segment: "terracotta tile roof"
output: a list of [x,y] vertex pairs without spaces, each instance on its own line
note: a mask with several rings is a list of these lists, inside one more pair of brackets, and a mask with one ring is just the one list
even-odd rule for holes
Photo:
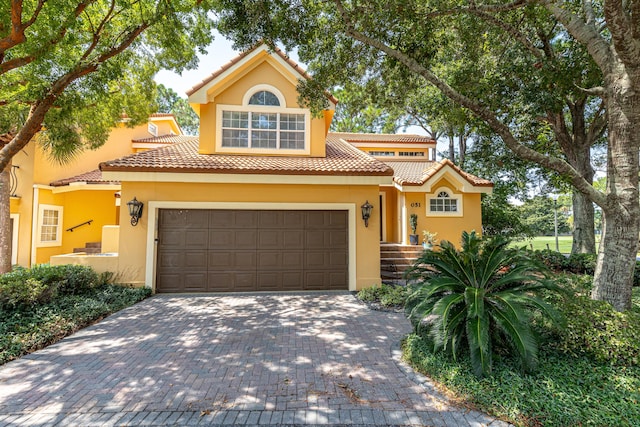
[[349,133],[335,132],[330,134],[332,134],[346,141],[354,143],[373,142],[400,143],[421,143],[434,144],[437,142],[430,137],[412,134],[385,134],[363,133]]
[[255,155],[198,154],[198,139],[130,155],[122,158],[101,163],[100,170],[107,171],[158,172],[236,174],[277,174],[361,176],[390,176],[394,173],[390,167],[337,138],[327,137],[326,157],[263,156]]
[[394,169],[394,176],[393,180],[400,185],[413,185],[418,186],[423,184],[443,168],[447,166],[451,167],[473,186],[480,186],[493,187],[493,183],[489,180],[483,179],[462,170],[448,159],[444,159],[439,162],[431,161],[383,161],[388,165]]
[[168,134],[155,137],[142,138],[138,139],[133,139],[132,142],[137,143],[143,143],[166,144],[174,144],[183,142],[187,142],[199,138],[196,136],[192,136],[180,135]]
[[[258,43],[253,48],[241,53],[222,66],[222,67],[186,92],[187,96],[190,96],[197,91],[209,83],[257,49],[261,47],[264,43]],[[290,58],[287,54],[277,47],[273,49],[269,47],[271,49],[292,67],[304,80],[311,80],[312,76],[307,73],[299,64]],[[327,92],[326,92],[328,99],[336,105],[338,101],[334,96]]]
[[50,183],[51,186],[56,187],[64,186],[73,183],[100,184],[120,184],[120,182],[118,181],[102,180],[102,172],[98,169],[97,169],[72,177],[59,180]]

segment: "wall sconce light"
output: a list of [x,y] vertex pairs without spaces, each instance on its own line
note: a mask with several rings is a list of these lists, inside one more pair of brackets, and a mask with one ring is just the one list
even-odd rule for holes
[[362,216],[363,221],[364,219],[365,227],[368,227],[368,221],[371,215],[371,210],[372,212],[373,206],[367,201],[361,206]]
[[131,218],[131,225],[136,226],[142,214],[143,207],[143,203],[139,201],[135,198],[127,203],[127,204]]

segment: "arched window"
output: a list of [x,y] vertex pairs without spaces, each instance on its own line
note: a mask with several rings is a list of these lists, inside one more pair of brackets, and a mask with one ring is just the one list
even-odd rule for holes
[[237,106],[227,105],[218,105],[221,123],[220,145],[222,149],[273,150],[309,150],[308,141],[309,113],[299,108],[287,108],[284,96],[276,87],[264,84],[259,84],[246,91],[241,105]]
[[436,198],[430,198],[430,212],[458,212],[458,202],[457,198],[452,198],[448,191],[439,191]]
[[272,106],[280,106],[280,102],[277,96],[273,93],[265,90],[261,90],[252,95],[248,103],[249,105]]

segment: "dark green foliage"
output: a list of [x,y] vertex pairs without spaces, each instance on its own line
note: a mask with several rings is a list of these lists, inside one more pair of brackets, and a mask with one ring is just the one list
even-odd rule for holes
[[537,372],[532,375],[522,375],[518,368],[504,359],[496,359],[492,377],[477,378],[468,365],[455,362],[441,354],[431,352],[429,343],[419,336],[411,334],[403,344],[404,358],[418,371],[425,374],[480,410],[519,426],[640,426],[640,367],[620,367],[597,364],[585,358],[543,353]]
[[518,207],[524,225],[535,235],[554,235],[554,211],[557,211],[558,229],[558,233],[571,233],[571,228],[567,221],[569,216],[567,208],[557,203],[555,205],[553,200],[545,196],[538,196],[525,201],[523,205]]
[[80,293],[95,288],[108,282],[110,278],[109,274],[99,275],[88,266],[70,265],[51,266],[47,264],[43,264],[30,269],[18,267],[12,272],[0,276],[0,309],[16,309],[46,303],[59,295],[67,295]]
[[[579,274],[594,275],[597,257],[595,254],[585,254],[579,253],[571,254],[567,256],[555,251],[546,249],[548,250],[543,250],[529,251],[530,256],[540,261],[549,269],[557,272],[561,271]],[[637,261],[634,272],[633,281],[633,286],[640,286],[640,262]]]
[[463,232],[461,251],[448,241],[443,241],[437,251],[425,251],[408,272],[407,276],[413,284],[406,306],[407,313],[417,332],[432,340],[435,350],[441,350],[455,357],[462,353],[469,356],[475,375],[482,376],[490,374],[494,354],[505,352],[515,354],[520,361],[523,369],[531,371],[536,367],[538,350],[537,339],[531,327],[530,320],[532,313],[539,312],[553,319],[557,319],[556,310],[536,295],[544,290],[557,289],[553,283],[544,276],[544,268],[527,256],[526,251],[508,248],[509,240],[501,237],[482,239],[474,233]]
[[158,105],[158,113],[169,113],[174,115],[183,132],[188,135],[199,135],[199,125],[200,121],[199,117],[190,106],[187,99],[180,96],[175,91],[160,84],[157,88],[156,102]]
[[488,236],[502,236],[510,238],[519,238],[532,237],[533,233],[522,220],[522,217],[517,207],[509,203],[505,197],[499,197],[494,194],[482,196],[482,223],[483,235]]
[[361,290],[356,294],[358,298],[363,301],[373,303],[378,303],[383,307],[387,308],[398,307],[403,307],[408,294],[408,288],[401,286],[397,286],[384,283],[378,286],[375,285]]
[[149,296],[151,292],[148,288],[132,288],[110,284],[103,284],[96,287],[89,287],[82,293],[59,295],[48,302],[24,306],[19,309],[0,308],[0,365],[51,344],[68,335],[101,319],[110,314],[133,304]]
[[552,330],[548,336],[549,346],[572,357],[584,357],[599,363],[605,363],[622,366],[633,366],[640,367],[640,310],[637,306],[625,312],[615,311],[611,305],[605,302],[592,300],[589,296],[591,291],[591,276],[567,275],[558,278],[558,283],[571,292],[556,297],[555,304],[567,319],[565,327],[560,330]]
[[566,318],[566,328],[559,330],[536,322],[542,341],[540,362],[536,374],[523,376],[509,358],[495,359],[493,376],[479,379],[474,375],[467,364],[454,361],[440,353],[434,353],[430,342],[419,335],[410,335],[403,344],[404,357],[419,371],[428,375],[468,402],[477,405],[479,409],[521,426],[551,425],[556,426],[583,425],[606,426],[640,426],[640,366],[638,362],[640,351],[640,289],[634,289],[634,307],[626,313],[619,313],[606,303],[590,300],[591,278],[587,276],[563,275],[557,279],[559,285],[570,292],[551,295],[553,302]]

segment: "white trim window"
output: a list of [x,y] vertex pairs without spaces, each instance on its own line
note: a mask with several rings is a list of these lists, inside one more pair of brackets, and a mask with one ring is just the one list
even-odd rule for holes
[[246,93],[242,106],[224,105],[218,105],[219,136],[217,145],[220,151],[261,152],[296,153],[309,153],[309,137],[310,117],[307,110],[296,108],[286,108],[282,94],[276,89],[266,85],[258,85]]
[[461,195],[455,194],[446,188],[440,188],[432,195],[427,195],[427,216],[462,216],[462,199]]
[[46,247],[61,246],[63,206],[45,205],[43,204],[39,206],[37,238],[37,246],[42,247]]
[[12,247],[11,256],[12,260],[11,261],[12,265],[17,264],[18,254],[18,246],[19,220],[20,214],[10,213],[11,233],[12,241],[11,243]]

